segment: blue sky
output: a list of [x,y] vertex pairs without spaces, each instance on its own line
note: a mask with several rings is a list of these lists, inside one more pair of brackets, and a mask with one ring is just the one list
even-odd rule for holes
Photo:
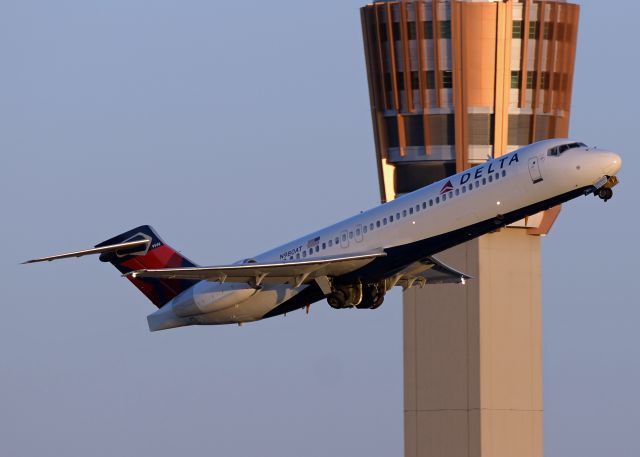
[[[60,1],[25,1],[0,3],[0,133],[1,273],[0,364],[0,453],[15,456],[202,455],[400,455],[402,451],[402,295],[395,290],[378,311],[334,311],[323,302],[313,306],[309,315],[300,312],[242,327],[194,327],[149,334],[145,318],[154,308],[110,266],[91,258],[23,267],[17,263],[34,256],[84,248],[144,222],[153,225],[167,242],[200,264],[224,263],[248,256],[372,206],[379,201],[358,8],[361,2],[329,0],[311,5],[298,2]],[[613,200],[605,204],[591,197],[566,204],[552,232],[543,242],[543,285],[545,449],[546,455],[639,455],[640,447],[635,436],[640,414],[636,389],[640,381],[639,337],[636,328],[640,315],[635,281],[638,159],[635,149],[638,113],[636,30],[637,2],[583,1],[571,129],[574,138],[620,152],[625,164]]]

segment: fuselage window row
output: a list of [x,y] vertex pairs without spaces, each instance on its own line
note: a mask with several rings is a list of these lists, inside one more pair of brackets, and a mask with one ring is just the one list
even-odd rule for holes
[[[506,169],[488,176],[488,178],[484,177],[480,180],[467,184],[462,185],[461,187],[442,195],[415,205],[409,207],[388,216],[388,221],[386,217],[380,220],[363,225],[362,229],[358,228],[355,229],[355,235],[356,239],[369,232],[393,222],[414,214],[420,211],[422,206],[423,210],[446,201],[447,198],[451,199],[456,196],[470,192],[481,185],[485,185],[506,176]],[[340,244],[340,235],[321,244],[321,249],[326,251],[327,247],[332,247],[335,242],[336,246]],[[354,231],[353,230],[341,235],[343,243],[354,238]],[[309,250],[302,253],[302,257],[306,257],[308,252],[309,256],[313,255],[314,248],[310,248]],[[317,254],[320,250],[320,245],[315,245],[315,251]],[[300,255],[298,252],[295,259],[300,259]],[[289,260],[293,260],[293,256],[289,256]]]

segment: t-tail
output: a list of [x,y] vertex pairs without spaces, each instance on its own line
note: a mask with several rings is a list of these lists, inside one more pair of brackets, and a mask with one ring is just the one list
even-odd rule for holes
[[150,225],[143,225],[116,236],[96,245],[94,248],[30,260],[24,263],[31,263],[56,260],[62,258],[79,257],[91,254],[100,254],[100,261],[111,263],[124,275],[155,305],[159,308],[198,282],[194,280],[147,278],[134,277],[127,274],[135,270],[192,267],[197,266],[164,242]]
[[[104,262],[110,262],[124,275],[136,270],[149,269],[192,267],[197,266],[164,242],[150,225],[143,225],[116,236],[97,245],[96,248],[134,241],[148,240],[147,244],[130,250],[106,252],[100,255],[100,260]],[[143,278],[134,278],[131,274],[126,277],[159,308],[184,291],[194,285],[198,281],[171,279]]]

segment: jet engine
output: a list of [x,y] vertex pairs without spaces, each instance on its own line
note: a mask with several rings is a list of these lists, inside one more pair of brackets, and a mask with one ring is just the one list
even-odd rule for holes
[[241,303],[247,300],[259,291],[260,287],[256,288],[244,283],[226,283],[222,284],[213,282],[201,281],[175,298],[172,304],[172,308],[175,315],[181,317],[186,317],[219,311]]

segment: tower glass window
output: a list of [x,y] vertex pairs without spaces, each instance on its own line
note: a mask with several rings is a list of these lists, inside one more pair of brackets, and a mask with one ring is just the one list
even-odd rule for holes
[[422,115],[413,115],[404,117],[404,122],[406,142],[407,146],[424,146],[424,124]]
[[433,25],[431,21],[425,21],[424,23],[423,21],[423,26],[425,39],[433,39]]
[[439,25],[440,27],[440,38],[446,39],[450,39],[451,37],[451,22],[450,20],[446,20],[444,21],[440,21]]
[[442,71],[442,84],[443,88],[452,88],[453,86],[453,72],[450,70],[444,70],[446,71]]
[[528,71],[527,74],[527,89],[533,89],[536,83],[536,72],[532,71]]
[[431,70],[430,71],[426,71],[426,79],[427,89],[435,89],[435,72]]
[[399,147],[398,125],[396,116],[385,118],[387,129],[388,139],[388,143],[389,147]]
[[411,21],[407,23],[407,29],[408,39],[411,40],[415,40],[416,38],[416,23],[412,21]]
[[521,39],[523,36],[523,21],[519,20],[515,20],[513,21],[512,30],[512,38],[517,39]]
[[520,71],[511,71],[511,88],[514,89],[519,89],[520,87]]
[[419,79],[419,75],[417,71],[411,71],[411,85],[414,90],[419,88],[419,83],[420,85]]

